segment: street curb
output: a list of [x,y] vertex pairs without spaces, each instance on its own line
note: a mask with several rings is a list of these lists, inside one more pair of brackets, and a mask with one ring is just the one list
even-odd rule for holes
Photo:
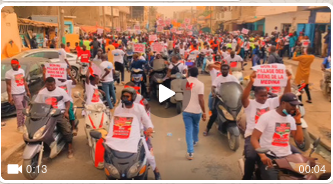
[[12,154],[25,146],[25,142],[23,140],[22,142],[14,146],[8,150],[3,154],[1,156],[1,162],[6,161]]
[[[331,152],[331,145],[328,145],[322,141],[320,141],[320,145],[322,146],[327,150]],[[309,134],[311,138],[315,140],[319,138],[313,134],[312,133],[308,131]]]

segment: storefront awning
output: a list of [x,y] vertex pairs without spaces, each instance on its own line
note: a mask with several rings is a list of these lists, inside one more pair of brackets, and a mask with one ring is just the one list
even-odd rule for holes
[[29,20],[31,19],[18,18],[18,25],[29,25],[37,27],[58,27],[58,24],[56,23],[43,22],[39,21]]
[[[91,26],[81,25],[83,26],[79,26],[81,30],[87,33],[91,33],[96,32],[98,28],[103,29],[103,27],[97,26]],[[110,32],[110,29],[109,28],[105,28],[106,31],[109,32]]]
[[260,17],[249,19],[244,20],[243,23],[253,23],[261,20],[265,18],[264,16],[260,16]]

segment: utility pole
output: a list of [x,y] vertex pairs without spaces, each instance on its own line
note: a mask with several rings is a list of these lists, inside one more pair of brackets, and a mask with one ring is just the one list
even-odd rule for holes
[[106,30],[106,26],[105,13],[105,8],[103,5],[102,7],[103,21],[103,38],[105,35]]
[[212,9],[210,5],[210,28],[212,34]]
[[64,10],[60,8],[62,7],[58,6],[58,18],[59,16],[58,21],[58,33],[57,38],[58,36],[57,45],[59,49],[62,42],[64,35]]
[[111,6],[111,23],[112,21],[111,30],[111,34],[113,35],[114,24],[113,13],[113,6]]

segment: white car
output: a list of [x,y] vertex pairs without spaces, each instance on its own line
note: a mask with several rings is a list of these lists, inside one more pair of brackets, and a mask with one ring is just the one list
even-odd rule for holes
[[[60,49],[32,49],[30,50],[24,51],[12,57],[13,58],[18,58],[16,59],[31,57],[40,57],[49,59],[52,63],[56,63],[60,62],[58,50]],[[67,59],[69,63],[72,67],[72,72],[71,70],[72,75],[76,78],[78,77],[78,73],[80,66],[77,62],[76,64],[77,55],[72,53],[67,53]],[[80,60],[81,59],[77,60],[80,61]]]

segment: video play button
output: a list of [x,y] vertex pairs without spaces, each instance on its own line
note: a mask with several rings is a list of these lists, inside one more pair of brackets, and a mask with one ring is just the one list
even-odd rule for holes
[[161,84],[159,84],[159,102],[161,103],[175,95],[175,92],[173,91]]

